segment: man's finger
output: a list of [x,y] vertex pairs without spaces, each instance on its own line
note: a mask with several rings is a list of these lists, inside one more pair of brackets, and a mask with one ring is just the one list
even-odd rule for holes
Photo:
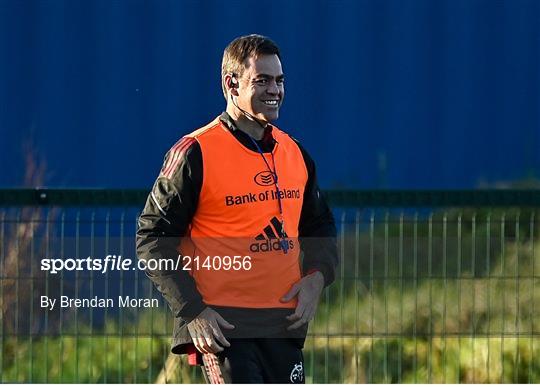
[[221,315],[217,314],[216,319],[217,323],[226,329],[234,329],[235,327],[235,326],[224,319]]
[[316,310],[316,307],[310,306],[312,307],[306,308],[306,311],[304,315],[304,319],[309,323],[310,322],[314,319]]
[[297,328],[307,323],[308,323],[314,318],[316,309],[317,308],[313,305],[311,304],[306,306],[304,311],[300,319],[291,325],[286,329],[291,330],[292,330]]
[[207,354],[208,353],[212,353],[214,352],[211,345],[212,343],[213,338],[213,334],[211,333],[211,329],[213,329],[209,326],[205,327],[204,327],[199,336],[203,347]]
[[300,286],[297,284],[295,284],[287,294],[282,297],[280,301],[283,302],[287,302],[294,298],[294,296],[296,296],[300,290]]
[[299,319],[304,315],[306,308],[306,304],[301,302],[299,302],[296,308],[294,313],[286,317],[289,321],[294,321]]
[[219,346],[212,335],[204,338],[205,340],[206,345],[207,349],[208,352],[213,353],[219,352],[223,350],[223,347]]
[[308,321],[303,318],[301,318],[301,319],[297,321],[293,324],[288,327],[287,330],[293,330],[298,328],[307,323]]
[[213,329],[214,337],[222,344],[227,347],[230,347],[230,344],[223,334],[219,328],[219,327]]
[[203,351],[201,352],[206,353],[212,353],[210,347],[207,342],[206,337],[202,336],[199,339],[201,347]]
[[197,337],[192,339],[195,346],[198,351],[204,354],[208,353],[206,349],[205,348],[204,342],[201,337]]

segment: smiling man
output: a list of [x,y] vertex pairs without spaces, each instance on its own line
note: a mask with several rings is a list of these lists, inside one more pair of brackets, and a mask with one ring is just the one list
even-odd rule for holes
[[272,124],[278,117],[284,97],[284,79],[279,48],[269,39],[258,34],[236,38],[224,51],[222,66],[222,88],[227,104],[226,111],[207,125],[181,138],[169,151],[139,220],[137,247],[139,259],[162,261],[181,254],[183,258],[183,270],[148,269],[147,274],[167,301],[175,317],[172,351],[179,354],[188,353],[191,359],[203,358],[205,375],[208,382],[259,383],[304,383],[302,350],[309,321],[313,320],[323,288],[333,282],[337,264],[336,231],[332,213],[319,191],[313,161],[297,141]]

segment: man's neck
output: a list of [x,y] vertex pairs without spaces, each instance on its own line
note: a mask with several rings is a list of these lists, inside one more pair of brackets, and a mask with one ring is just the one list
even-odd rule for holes
[[233,106],[227,106],[226,111],[233,120],[237,128],[243,132],[247,134],[256,140],[261,140],[264,135],[264,128],[258,123],[248,118],[235,107]]

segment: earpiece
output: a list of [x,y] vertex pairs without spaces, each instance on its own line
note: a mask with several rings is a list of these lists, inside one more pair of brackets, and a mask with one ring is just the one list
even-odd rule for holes
[[229,78],[228,87],[230,88],[234,88],[238,86],[238,82],[235,75],[233,74],[232,73],[230,80]]

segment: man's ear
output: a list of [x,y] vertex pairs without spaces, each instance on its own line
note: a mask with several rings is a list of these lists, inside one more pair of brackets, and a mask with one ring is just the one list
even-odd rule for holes
[[234,96],[238,96],[238,90],[237,92],[238,84],[238,80],[234,74],[226,74],[224,78],[224,82],[227,90],[230,94]]

